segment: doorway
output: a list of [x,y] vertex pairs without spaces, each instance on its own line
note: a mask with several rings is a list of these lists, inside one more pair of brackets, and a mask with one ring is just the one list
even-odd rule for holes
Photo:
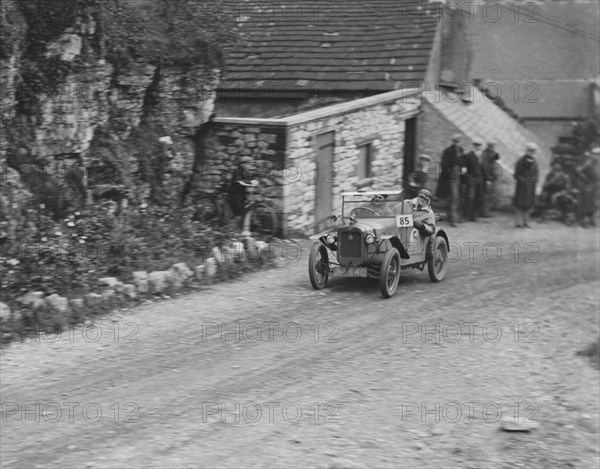
[[402,175],[403,187],[407,187],[409,179],[409,175],[416,170],[417,128],[417,117],[413,117],[405,121],[404,149],[403,156],[403,173]]
[[331,131],[317,135],[316,139],[317,155],[316,153],[315,178],[315,228],[316,232],[326,229],[330,222],[330,218],[332,214],[333,206],[334,158],[334,139],[335,133]]

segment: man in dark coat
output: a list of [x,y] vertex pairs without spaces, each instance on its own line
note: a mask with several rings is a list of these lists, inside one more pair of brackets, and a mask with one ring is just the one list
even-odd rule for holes
[[578,188],[577,221],[585,228],[588,224],[595,225],[595,216],[598,209],[598,200],[599,192],[598,188],[599,180],[599,168],[600,148],[595,148],[590,152],[585,152],[583,164],[577,168],[576,179]]
[[482,142],[476,139],[473,143],[473,149],[464,156],[463,165],[467,170],[465,175],[466,189],[466,195],[465,218],[471,221],[476,221],[476,217],[481,214],[483,200],[485,196],[483,163]]
[[448,208],[448,219],[451,226],[455,226],[458,221],[459,189],[459,178],[462,165],[463,153],[463,149],[460,145],[460,134],[456,134],[452,139],[452,145],[446,148],[443,152],[441,159],[441,170],[436,191],[436,196],[443,199],[446,199]]
[[535,204],[535,190],[539,177],[539,170],[537,162],[533,156],[537,150],[537,145],[534,143],[528,143],[526,147],[526,154],[517,161],[515,165],[514,176],[516,183],[516,187],[513,202],[515,207],[516,223],[516,228],[530,228],[529,223],[529,216]]
[[483,200],[482,211],[481,217],[490,217],[490,209],[495,205],[497,197],[497,192],[496,183],[500,180],[501,174],[501,170],[498,162],[500,158],[495,149],[495,141],[491,140],[487,142],[487,146],[483,153],[483,165],[484,187],[485,196]]

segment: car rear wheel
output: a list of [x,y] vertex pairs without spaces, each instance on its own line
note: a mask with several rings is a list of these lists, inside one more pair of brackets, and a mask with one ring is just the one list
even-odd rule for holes
[[328,281],[329,271],[329,256],[326,247],[319,243],[315,243],[312,247],[309,256],[309,276],[312,287],[318,290],[323,289],[326,285]]
[[392,248],[385,255],[381,268],[379,280],[380,289],[381,293],[384,298],[389,298],[393,296],[397,289],[401,271],[400,256],[398,251],[396,248]]
[[428,260],[428,271],[431,282],[440,282],[444,277],[447,269],[448,253],[448,246],[446,240],[441,236],[435,237],[435,243],[433,247],[433,251]]

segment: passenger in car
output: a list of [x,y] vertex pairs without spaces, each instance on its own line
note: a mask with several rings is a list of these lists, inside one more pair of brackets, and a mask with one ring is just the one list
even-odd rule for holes
[[430,191],[426,189],[421,189],[416,198],[410,200],[412,207],[413,225],[419,232],[423,236],[432,236],[435,232],[435,216],[430,206],[432,195]]

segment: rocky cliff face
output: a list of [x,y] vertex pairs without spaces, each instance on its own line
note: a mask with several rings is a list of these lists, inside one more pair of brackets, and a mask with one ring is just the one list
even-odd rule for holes
[[[131,203],[175,204],[191,171],[195,154],[194,134],[212,113],[220,69],[213,63],[199,60],[181,64],[152,59],[132,53],[127,61],[115,60],[107,43],[114,18],[96,10],[82,8],[99,4],[91,1],[64,1],[64,17],[51,16],[26,8],[36,2],[4,2],[2,6],[3,34],[0,61],[0,77],[2,81],[2,131],[0,139],[0,170],[4,176],[0,201],[4,236],[14,231],[18,222],[24,222],[23,211],[41,204],[57,218],[85,203],[90,204],[103,198],[126,199]],[[66,9],[69,5],[80,9]]]

